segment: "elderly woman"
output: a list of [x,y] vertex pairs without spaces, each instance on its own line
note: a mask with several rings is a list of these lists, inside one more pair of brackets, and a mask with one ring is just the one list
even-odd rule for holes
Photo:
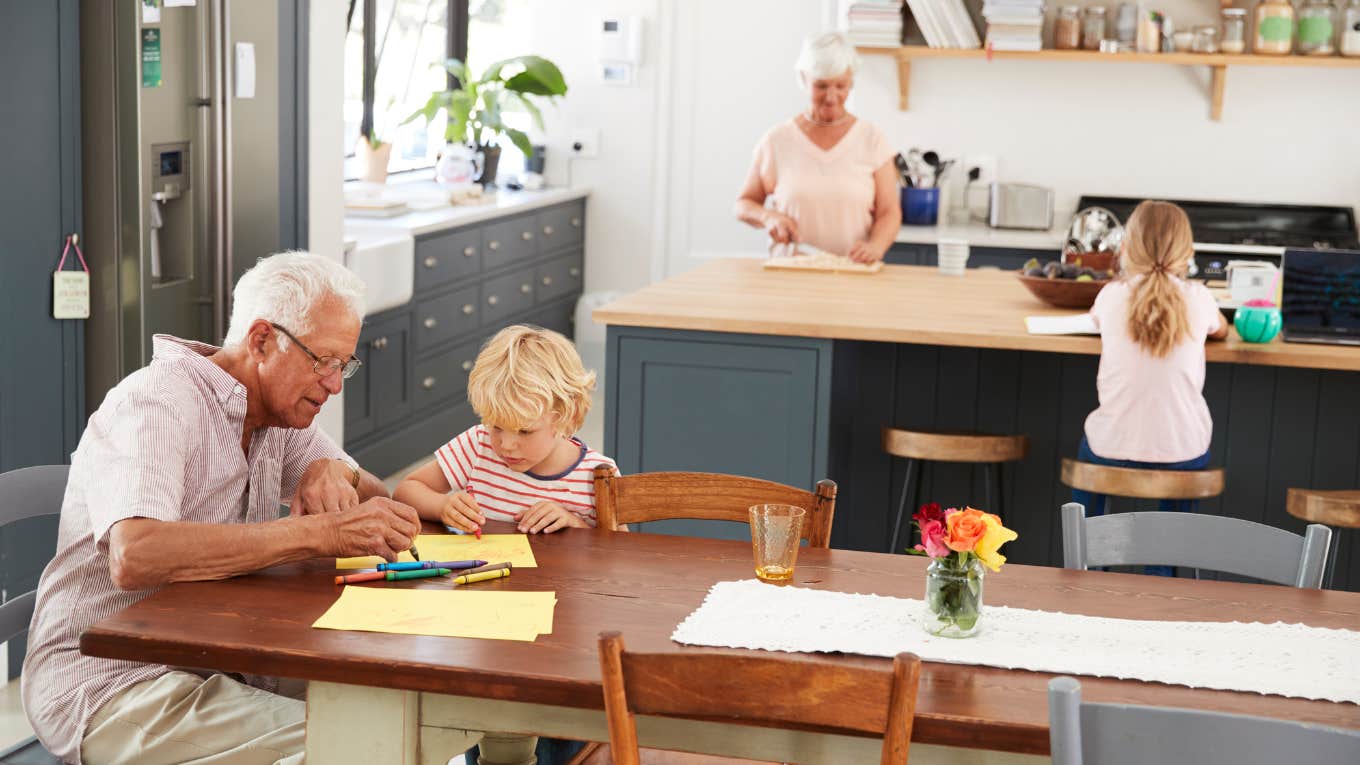
[[748,177],[735,206],[738,219],[752,226],[765,229],[771,237],[771,253],[790,254],[801,243],[866,264],[882,259],[898,232],[901,220],[893,150],[883,132],[846,111],[845,102],[852,87],[857,58],[853,47],[840,33],[830,33],[805,41],[796,67],[810,102],[804,112],[771,128],[758,142]]

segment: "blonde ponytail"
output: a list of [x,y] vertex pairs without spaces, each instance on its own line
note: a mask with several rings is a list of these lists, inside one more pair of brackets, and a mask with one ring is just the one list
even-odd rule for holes
[[1148,200],[1138,205],[1128,220],[1121,263],[1125,278],[1144,277],[1133,284],[1128,317],[1128,331],[1134,342],[1155,357],[1166,357],[1181,340],[1189,336],[1188,306],[1176,278],[1184,278],[1193,252],[1193,236],[1188,218],[1182,209],[1171,203]]

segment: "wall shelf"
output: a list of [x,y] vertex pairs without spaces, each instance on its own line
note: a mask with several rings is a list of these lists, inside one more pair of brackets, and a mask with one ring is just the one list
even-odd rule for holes
[[1239,54],[1157,53],[1105,53],[1083,50],[1001,51],[988,52],[984,49],[940,49],[921,46],[904,46],[896,48],[861,47],[857,50],[863,55],[890,56],[897,60],[900,110],[908,110],[911,64],[912,59],[981,59],[1125,63],[1209,66],[1211,73],[1210,93],[1211,101],[1211,120],[1221,120],[1227,69],[1231,66],[1254,66],[1348,68],[1360,69],[1360,58],[1292,55],[1282,56]]

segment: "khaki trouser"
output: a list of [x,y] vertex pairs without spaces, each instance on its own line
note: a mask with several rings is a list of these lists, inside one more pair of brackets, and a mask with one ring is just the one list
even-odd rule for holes
[[144,765],[191,763],[195,765],[300,765],[304,762],[306,702],[255,688],[218,673],[205,679],[190,672],[174,671],[160,677],[133,685],[104,704],[91,719],[80,750],[86,765],[133,763]]

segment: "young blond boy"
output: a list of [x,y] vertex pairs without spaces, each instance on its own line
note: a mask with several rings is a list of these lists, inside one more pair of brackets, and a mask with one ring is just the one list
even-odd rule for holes
[[559,333],[527,325],[514,325],[499,332],[482,348],[468,379],[468,399],[482,421],[440,447],[431,461],[414,471],[398,485],[393,498],[414,507],[421,517],[464,532],[478,532],[487,519],[514,522],[521,533],[551,533],[567,527],[595,527],[593,471],[598,464],[618,469],[611,459],[589,448],[575,435],[589,410],[595,375],[585,369],[573,345]]

